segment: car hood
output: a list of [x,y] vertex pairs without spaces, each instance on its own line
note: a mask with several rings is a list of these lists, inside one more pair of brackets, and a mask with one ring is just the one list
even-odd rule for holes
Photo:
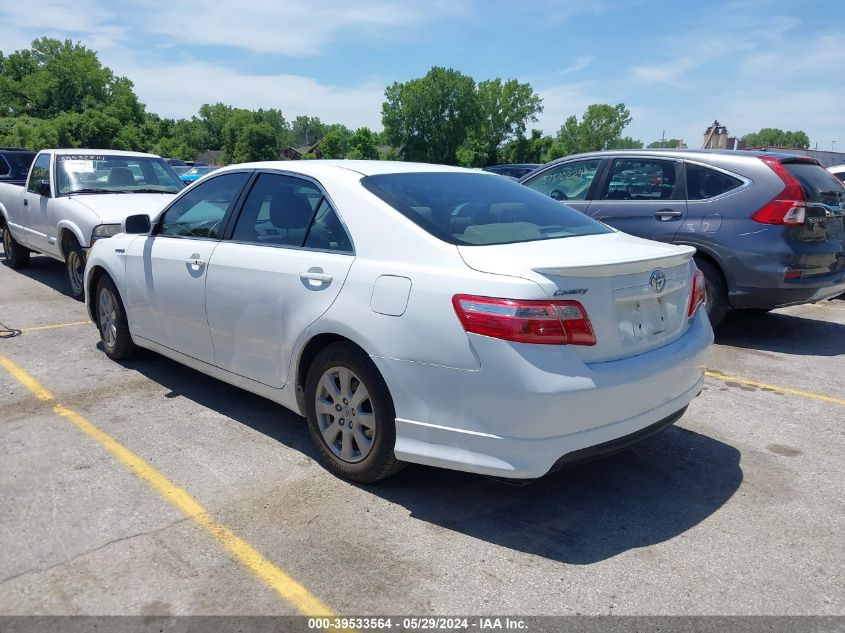
[[68,196],[71,200],[95,213],[103,224],[117,224],[122,222],[126,217],[137,214],[145,214],[154,216],[170,202],[176,194],[124,193],[126,194],[83,194]]

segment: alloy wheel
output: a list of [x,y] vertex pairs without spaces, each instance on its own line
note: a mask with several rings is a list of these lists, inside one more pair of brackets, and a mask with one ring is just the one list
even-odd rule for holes
[[316,396],[315,407],[318,426],[324,442],[336,457],[348,463],[356,463],[365,459],[371,452],[376,438],[377,424],[372,402],[367,388],[357,375],[348,368],[338,366],[327,369],[319,380]]
[[117,326],[116,303],[114,298],[109,290],[104,288],[100,292],[98,302],[98,311],[99,323],[104,343],[111,349],[115,347],[117,339]]

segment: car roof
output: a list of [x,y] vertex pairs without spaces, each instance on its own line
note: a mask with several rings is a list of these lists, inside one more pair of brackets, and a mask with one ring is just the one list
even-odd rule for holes
[[660,148],[643,148],[645,149],[605,150],[567,156],[552,162],[567,160],[574,158],[597,157],[609,155],[634,156],[641,156],[645,154],[653,154],[661,156],[693,159],[697,157],[705,159],[709,156],[718,155],[740,157],[759,157],[768,156],[782,159],[801,158],[808,158],[807,156],[780,151],[711,149],[682,149]]
[[160,158],[158,155],[139,152],[117,150],[95,149],[69,148],[61,149],[44,149],[43,152],[49,152],[58,155],[86,155],[109,156],[132,156],[137,157]]
[[829,171],[836,172],[845,171],[845,164],[840,164],[842,165],[837,165],[831,166],[827,168]]
[[267,161],[229,165],[215,171],[222,172],[238,169],[271,169],[296,173],[317,178],[341,171],[350,171],[366,176],[385,174],[431,172],[486,173],[480,170],[435,164],[394,161],[359,160],[293,160],[291,161]]

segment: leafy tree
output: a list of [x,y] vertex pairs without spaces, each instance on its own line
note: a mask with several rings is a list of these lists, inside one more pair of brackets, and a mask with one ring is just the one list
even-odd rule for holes
[[326,130],[326,126],[320,121],[319,117],[301,116],[295,118],[290,127],[290,144],[295,147],[311,146],[322,138]]
[[163,137],[148,148],[148,151],[163,157],[176,158],[184,160],[194,160],[197,153],[195,149],[181,142],[175,140],[169,137]]
[[541,130],[532,129],[530,138],[527,138],[523,135],[505,144],[499,153],[499,163],[539,163],[544,162],[544,155],[548,153],[553,143],[552,137],[543,135]]
[[682,144],[682,140],[672,138],[674,139],[658,140],[653,142],[648,145],[648,148],[680,148]]
[[338,159],[345,158],[349,150],[350,133],[344,126],[338,126],[327,131],[320,141],[320,150],[322,158],[327,159]]
[[270,123],[263,121],[250,123],[240,130],[235,146],[234,162],[247,162],[269,160],[278,160],[279,156],[278,149],[278,139],[277,134]]
[[763,128],[757,132],[748,134],[743,137],[747,147],[781,147],[805,149],[809,148],[810,143],[809,138],[805,132],[800,130],[796,131],[786,131],[776,128]]
[[542,112],[542,99],[534,93],[529,84],[511,80],[504,82],[498,78],[478,83],[477,90],[479,117],[475,125],[470,131],[463,147],[458,150],[458,156],[460,163],[469,166],[480,166],[496,164],[498,151],[501,145],[508,140],[524,135],[528,122],[537,122],[537,113]]
[[546,156],[547,160],[576,153],[594,151],[605,150],[615,146],[621,139],[622,130],[630,123],[631,119],[630,113],[623,103],[613,106],[606,104],[594,104],[589,106],[579,122],[576,116],[569,116],[559,130],[549,151]]
[[642,149],[643,145],[642,141],[626,136],[619,139],[610,143],[609,149]]
[[436,163],[457,164],[457,149],[464,143],[470,130],[478,121],[479,109],[474,79],[454,70],[434,66],[424,77],[402,83],[396,82],[385,89],[385,101],[382,106],[382,120],[389,143],[399,148],[404,159]]
[[350,159],[358,159],[375,160],[379,159],[378,140],[378,135],[365,127],[360,127],[350,137],[348,143],[349,150],[347,156]]

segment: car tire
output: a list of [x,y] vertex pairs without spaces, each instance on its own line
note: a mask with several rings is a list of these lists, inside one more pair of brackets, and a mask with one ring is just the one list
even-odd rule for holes
[[95,292],[94,307],[103,348],[107,356],[114,360],[121,360],[129,358],[135,354],[136,347],[132,341],[125,309],[118,291],[110,277],[103,275],[99,281]]
[[4,255],[6,261],[9,266],[14,269],[19,269],[28,266],[30,262],[30,251],[21,245],[15,240],[7,226],[3,226],[2,231],[3,235]]
[[84,283],[85,253],[74,237],[70,239],[65,251],[65,265],[68,282],[70,296],[80,301],[84,300]]
[[343,478],[360,483],[371,483],[389,476],[405,465],[396,458],[394,452],[396,437],[394,405],[385,381],[367,355],[354,345],[342,342],[329,345],[318,353],[310,366],[305,384],[306,414],[309,431],[324,463],[333,473]]
[[728,302],[726,285],[720,270],[709,261],[701,259],[695,259],[696,265],[703,274],[705,278],[706,304],[706,310],[712,327],[715,328],[720,324],[727,314],[730,308]]

